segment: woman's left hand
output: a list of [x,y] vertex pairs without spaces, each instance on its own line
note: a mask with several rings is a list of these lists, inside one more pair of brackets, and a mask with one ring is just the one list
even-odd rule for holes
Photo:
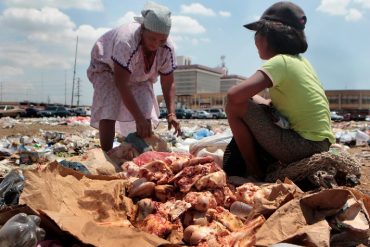
[[179,136],[181,136],[182,132],[181,133],[180,123],[178,119],[177,120],[176,116],[171,115],[170,117],[169,115],[167,119],[168,123],[168,130],[170,130],[173,126],[175,130],[174,135]]

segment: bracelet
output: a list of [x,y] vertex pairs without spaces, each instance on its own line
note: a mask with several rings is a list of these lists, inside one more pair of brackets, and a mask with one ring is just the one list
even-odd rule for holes
[[174,113],[170,113],[167,115],[167,119],[168,118],[172,116],[176,117],[176,114]]

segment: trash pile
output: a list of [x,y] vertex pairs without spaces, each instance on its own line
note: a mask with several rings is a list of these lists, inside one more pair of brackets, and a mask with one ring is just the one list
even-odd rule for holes
[[333,131],[336,137],[337,141],[337,143],[341,143],[346,145],[349,146],[363,146],[370,145],[370,127],[368,123],[366,122],[355,122],[351,121],[353,122],[345,122],[335,123],[334,126]]
[[[369,139],[369,129],[366,123],[338,123],[334,129],[338,142],[326,155],[314,157],[293,165],[304,165],[307,170],[299,173],[289,168],[271,173],[270,183],[253,183],[247,179],[239,177],[228,177],[222,169],[224,151],[233,136],[226,123],[213,126],[198,122],[197,126],[183,128],[183,137],[174,137],[170,131],[158,129],[152,138],[142,139],[133,134],[123,138],[116,138],[113,149],[107,153],[98,148],[99,141],[96,136],[96,131],[90,130],[77,135],[56,131],[40,130],[39,136],[8,136],[0,139],[0,174],[3,178],[0,184],[0,237],[0,246],[58,246],[157,246],[168,244],[176,246],[267,246],[280,243],[289,243],[301,246],[343,246],[370,245],[370,196],[352,188],[340,186],[359,177],[359,166],[349,166],[357,161],[345,155],[347,146],[367,147]],[[321,189],[305,192],[296,184],[305,177],[309,177]],[[55,124],[85,124],[86,118],[55,119]],[[18,232],[20,228],[27,229],[28,234]],[[312,177],[302,175],[314,170]],[[291,180],[285,178],[287,173],[291,174]],[[17,125],[17,119],[8,126]],[[38,121],[53,121],[49,119],[38,119]],[[345,181],[338,184],[339,178]]]

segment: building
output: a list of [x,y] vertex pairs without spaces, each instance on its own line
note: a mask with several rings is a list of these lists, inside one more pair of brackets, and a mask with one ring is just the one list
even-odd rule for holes
[[[221,66],[215,68],[211,68],[203,65],[191,64],[191,60],[189,57],[181,56],[176,57],[178,67],[174,72],[174,77],[176,85],[176,108],[182,108],[201,109],[213,107],[218,108],[224,108],[226,95],[228,89],[246,79],[247,78],[239,75],[228,75],[228,70],[225,64],[225,56],[221,56]],[[156,97],[161,107],[165,106],[164,100],[162,95]]]
[[344,113],[346,112],[353,113],[361,112],[365,114],[370,114],[370,90],[326,90],[325,92],[329,101],[331,111],[336,111]]
[[182,56],[176,56],[176,61],[178,66],[187,65],[191,65],[191,59],[190,57]]
[[220,80],[220,92],[223,93],[227,93],[228,89],[235,85],[239,84],[241,82],[247,78],[239,75],[224,75]]
[[220,78],[222,77],[222,73],[220,70],[201,65],[179,65],[175,71],[174,76],[176,84],[176,95],[181,96],[185,96],[192,95],[200,93],[220,93]]

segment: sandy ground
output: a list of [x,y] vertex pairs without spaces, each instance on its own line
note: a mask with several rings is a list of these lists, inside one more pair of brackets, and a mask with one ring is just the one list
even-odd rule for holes
[[[57,131],[69,133],[74,134],[78,134],[83,132],[87,130],[92,130],[93,128],[86,126],[53,125],[43,124],[27,124],[17,123],[13,128],[7,129],[0,128],[0,138],[11,135],[21,135],[36,136],[40,134],[40,129],[48,131]],[[353,155],[362,163],[361,171],[362,174],[360,182],[362,183],[358,186],[358,189],[370,195],[370,146],[365,146],[361,147],[350,147],[349,152]],[[190,128],[196,126],[205,126],[209,125],[214,129],[222,130],[228,126],[227,120],[181,120],[181,126]],[[161,122],[155,132],[162,132],[166,130],[167,126],[165,122]]]

